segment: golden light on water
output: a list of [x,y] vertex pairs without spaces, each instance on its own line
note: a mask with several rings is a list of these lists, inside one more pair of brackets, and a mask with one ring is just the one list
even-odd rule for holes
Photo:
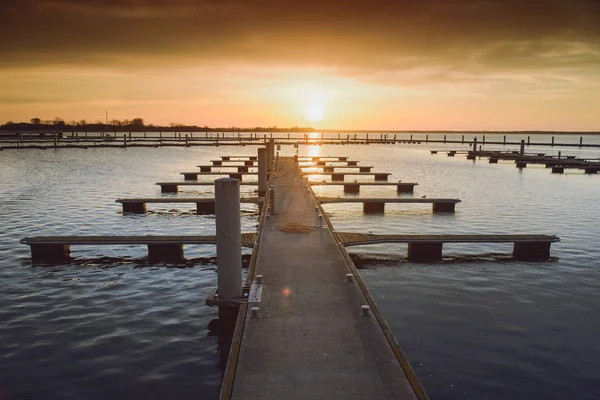
[[[307,148],[307,155],[310,156],[320,156],[321,154],[321,147],[318,145],[308,145]],[[314,135],[316,136],[318,134],[312,133],[309,135]]]

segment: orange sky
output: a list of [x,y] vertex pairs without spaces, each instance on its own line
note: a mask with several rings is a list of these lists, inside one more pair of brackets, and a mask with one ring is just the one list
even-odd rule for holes
[[316,1],[128,0],[6,0],[0,4],[0,24],[9,35],[0,35],[0,121],[27,121],[31,118],[104,121],[106,110],[110,119],[130,119],[139,116],[154,124],[180,123],[225,127],[286,126],[349,129],[550,130],[600,130],[600,2],[589,0],[526,0]]

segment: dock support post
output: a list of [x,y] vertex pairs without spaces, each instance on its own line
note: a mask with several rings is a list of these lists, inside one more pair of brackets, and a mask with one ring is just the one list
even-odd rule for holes
[[239,180],[241,183],[243,177],[242,173],[230,173],[229,176],[230,178]]
[[496,157],[490,157],[489,159],[489,163],[492,164],[497,164],[499,159]]
[[527,243],[521,242],[522,243],[515,242],[513,249],[513,258],[520,261],[544,261],[550,259],[550,242],[531,242]]
[[525,140],[521,140],[520,145],[520,149],[519,153],[521,157],[522,156],[524,155],[525,144]]
[[371,167],[359,167],[359,172],[371,172]]
[[344,181],[344,175],[340,173],[332,173],[331,176],[332,181]]
[[365,214],[369,214],[384,213],[385,207],[385,203],[383,202],[364,202],[363,205],[363,213]]
[[[222,178],[215,181],[216,225],[216,238],[218,291],[219,299],[240,299],[242,295],[242,272],[241,239],[240,198],[240,187],[238,179]],[[219,306],[219,317],[221,329],[227,332],[233,331],[239,306]]]
[[552,173],[556,173],[560,174],[564,173],[564,167],[560,166],[553,166],[551,170]]
[[359,161],[347,161],[347,165],[350,166],[357,166],[358,162]]
[[200,202],[196,203],[196,208],[197,206],[196,213],[199,215],[208,215],[215,214],[216,210],[215,203],[214,201],[212,202]]
[[346,183],[343,185],[344,191],[344,193],[359,193],[360,191],[360,184],[356,183]]
[[435,213],[439,213],[443,212],[448,213],[454,213],[455,211],[455,203],[451,202],[436,202],[434,203],[433,204],[433,212]]
[[477,139],[476,135],[473,139],[473,152],[476,152],[477,150]]
[[123,202],[122,205],[123,213],[129,213],[142,214],[146,213],[146,204],[142,202]]
[[194,173],[186,174],[188,173],[184,174],[184,180],[191,180],[195,181],[198,180],[198,177],[196,173]]
[[526,167],[527,165],[528,164],[524,161],[518,161],[517,159],[516,163],[516,167],[520,169],[522,169]]
[[220,160],[213,160],[212,162],[213,166],[222,166],[222,161]]
[[323,166],[323,172],[334,172],[334,167],[332,166]]
[[67,244],[30,244],[32,259],[33,262],[53,262],[68,261],[70,258],[70,246]]
[[267,187],[267,148],[258,148],[258,197],[264,197],[266,193]]
[[579,146],[582,147],[583,141],[583,137],[580,137]]
[[237,168],[238,172],[242,173],[243,172],[248,172],[248,167],[246,166],[238,166]]
[[183,259],[183,244],[148,244],[148,260],[150,263],[161,262],[177,262]]
[[212,171],[212,167],[210,166],[201,166],[200,169],[201,172],[210,172]]
[[250,160],[245,160],[244,163],[245,166],[254,166],[254,161]]
[[377,181],[387,181],[388,179],[388,174],[374,174],[374,180]]
[[554,136],[552,136],[551,141],[551,146],[554,146],[554,140],[555,140]]
[[443,244],[442,242],[422,243],[414,243],[408,242],[408,261],[425,262],[441,261],[442,257],[442,250]]

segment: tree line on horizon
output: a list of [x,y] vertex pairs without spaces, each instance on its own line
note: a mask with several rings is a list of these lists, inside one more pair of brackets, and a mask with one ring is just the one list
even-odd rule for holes
[[52,120],[43,120],[39,118],[31,118],[29,122],[17,122],[9,121],[0,126],[0,130],[15,132],[28,131],[46,131],[50,132],[71,131],[110,132],[155,131],[225,131],[254,132],[311,132],[316,130],[311,127],[296,127],[282,128],[277,126],[246,128],[242,128],[233,126],[229,127],[218,127],[212,128],[208,126],[188,125],[176,122],[171,122],[167,126],[151,124],[146,124],[144,119],[139,117],[121,120],[114,119],[106,123],[98,120],[93,122],[82,119],[78,121],[74,120],[67,122],[58,116]]

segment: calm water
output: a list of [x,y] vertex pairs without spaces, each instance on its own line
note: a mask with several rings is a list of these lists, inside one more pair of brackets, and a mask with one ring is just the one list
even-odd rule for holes
[[[429,153],[430,149],[467,149],[461,145],[424,145],[301,147],[299,151],[348,156],[392,174],[391,180],[418,181],[415,196],[461,198],[455,215],[433,215],[429,205],[387,205],[385,216],[363,216],[360,205],[326,205],[337,230],[406,233],[532,233],[557,234],[563,241],[552,245],[552,261],[535,264],[506,260],[512,245],[445,245],[443,262],[435,264],[406,263],[406,245],[385,245],[350,248],[351,252],[372,261],[362,274],[431,399],[600,398],[600,281],[599,262],[600,212],[596,203],[600,195],[600,177],[571,172],[558,176],[541,167],[529,166],[520,173],[511,162],[491,166],[484,160],[474,162]],[[181,180],[179,173],[224,154],[254,154],[255,147],[222,147],[212,148],[113,149],[0,151],[0,265],[0,398],[217,398],[220,377],[217,339],[207,336],[207,324],[217,313],[204,305],[204,297],[216,284],[213,246],[185,246],[187,262],[180,265],[146,265],[144,246],[72,247],[72,263],[48,267],[31,265],[28,246],[17,243],[22,237],[39,235],[108,234],[213,234],[214,218],[195,215],[193,204],[148,205],[148,215],[123,216],[115,199],[128,196],[152,197],[161,195],[157,181]],[[255,230],[256,207],[244,204],[243,231]],[[600,151],[556,148],[538,150],[598,158]],[[364,188],[360,196],[395,196],[394,188]],[[210,187],[182,191],[179,196],[213,196]],[[342,195],[342,188],[317,188],[321,195]],[[242,186],[243,195],[252,196],[253,187]],[[290,146],[282,152],[293,154]]]

